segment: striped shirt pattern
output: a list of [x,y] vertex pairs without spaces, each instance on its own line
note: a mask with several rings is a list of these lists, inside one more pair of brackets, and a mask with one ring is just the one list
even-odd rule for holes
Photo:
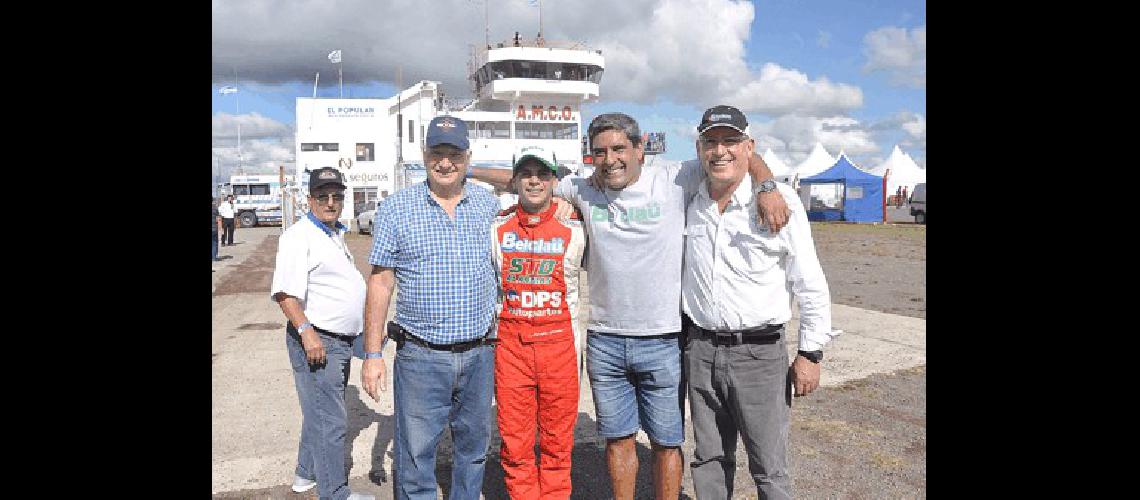
[[456,209],[454,222],[431,196],[426,181],[404,188],[379,204],[375,219],[374,240],[368,261],[373,265],[394,268],[398,289],[395,320],[413,335],[433,343],[449,344],[471,340],[485,335],[495,315],[496,284],[490,245],[490,226],[498,211],[498,200],[489,190],[468,184]]

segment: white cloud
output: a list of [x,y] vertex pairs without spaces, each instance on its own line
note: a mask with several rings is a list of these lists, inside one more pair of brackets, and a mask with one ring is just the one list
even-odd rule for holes
[[926,164],[926,119],[924,115],[913,114],[899,126],[909,135],[898,143],[900,147],[907,150],[918,165],[925,168]]
[[923,141],[923,145],[925,146],[926,133],[926,118],[922,115],[913,114],[910,119],[901,124],[901,128],[907,132],[914,139]]
[[924,89],[926,85],[926,25],[908,31],[904,28],[886,27],[870,32],[864,38],[864,52],[868,60],[862,69],[866,72],[882,71],[887,73],[892,84]]
[[236,115],[225,113],[216,113],[212,120],[213,154],[215,162],[215,170],[221,169],[220,177],[225,178],[235,171],[239,163],[237,136],[238,123],[241,123],[241,152],[240,163],[244,173],[276,173],[279,165],[285,165],[289,171],[295,163],[295,153],[294,134],[290,126],[255,113]]
[[831,83],[826,77],[813,81],[809,80],[806,74],[792,69],[786,69],[774,63],[765,63],[757,78],[738,87],[724,102],[733,103],[743,111],[764,113],[776,115],[789,114],[797,114],[807,116],[828,116],[843,113],[861,107],[863,103],[863,97],[860,89],[849,85]]
[[817,142],[821,142],[830,155],[837,156],[841,150],[851,159],[861,166],[870,155],[880,152],[880,148],[873,139],[871,132],[861,125],[858,120],[845,116],[834,116],[821,118],[789,114],[777,118],[769,122],[752,124],[753,134],[757,141],[757,147],[760,152],[769,147],[791,167],[803,161]]
[[[804,73],[775,66],[756,74],[749,70],[744,49],[756,11],[752,3],[741,0],[629,0],[621,2],[586,0],[578,2],[544,2],[542,11],[546,40],[578,41],[603,52],[607,67],[601,83],[602,100],[646,103],[668,100],[701,108],[728,101],[745,110],[778,114],[792,111],[821,117],[862,106],[862,93],[857,87],[829,82],[824,76],[810,81]],[[310,82],[318,70],[324,83],[336,80],[336,67],[325,58],[330,50],[342,49],[345,82],[394,81],[398,67],[402,69],[404,85],[424,79],[442,81],[449,96],[471,95],[465,70],[471,46],[484,44],[483,2],[441,0],[432,2],[345,0],[282,2],[271,0],[213,1],[213,71],[215,81]],[[538,11],[523,0],[510,0],[504,5],[492,4],[491,44],[509,40],[517,29],[524,38],[533,38],[537,32]]]
[[238,131],[238,124],[240,124],[242,139],[278,138],[293,134],[290,126],[262,115],[256,112],[247,114],[237,115],[220,112],[214,115],[212,132],[215,142],[220,139],[236,138]]

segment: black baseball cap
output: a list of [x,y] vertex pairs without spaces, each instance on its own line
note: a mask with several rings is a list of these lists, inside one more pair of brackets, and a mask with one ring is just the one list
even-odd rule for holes
[[309,188],[310,192],[324,186],[333,185],[339,185],[343,190],[347,187],[344,181],[344,177],[339,171],[332,167],[323,167],[310,172]]
[[748,121],[744,114],[735,107],[724,105],[717,105],[705,111],[701,121],[697,128],[699,135],[709,129],[716,127],[729,127],[738,131],[743,134],[747,134]]

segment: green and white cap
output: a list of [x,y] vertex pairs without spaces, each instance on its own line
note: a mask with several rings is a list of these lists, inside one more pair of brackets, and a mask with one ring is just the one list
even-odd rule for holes
[[557,175],[558,169],[556,157],[552,151],[537,145],[527,145],[519,148],[516,153],[512,168],[512,173],[516,172],[521,164],[528,158],[535,158]]

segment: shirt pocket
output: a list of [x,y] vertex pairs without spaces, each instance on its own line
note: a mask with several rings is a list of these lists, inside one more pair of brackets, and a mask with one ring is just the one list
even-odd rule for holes
[[739,273],[748,276],[757,282],[765,283],[779,281],[783,281],[783,273],[779,271],[779,267],[786,255],[786,250],[781,240],[775,235],[748,233],[735,234],[730,245],[732,255],[725,258],[730,265],[735,263]]

